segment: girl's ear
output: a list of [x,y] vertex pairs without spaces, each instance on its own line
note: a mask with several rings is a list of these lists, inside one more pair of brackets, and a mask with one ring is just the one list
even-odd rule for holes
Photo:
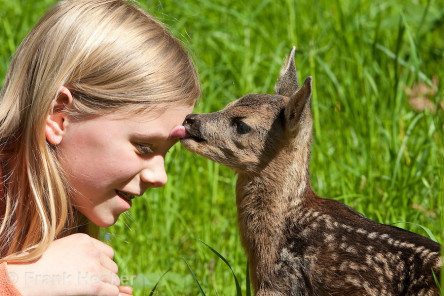
[[73,98],[71,93],[67,87],[63,86],[59,89],[57,97],[52,102],[46,122],[45,134],[48,142],[54,145],[60,144],[63,138],[66,127],[67,111],[69,105],[72,104]]

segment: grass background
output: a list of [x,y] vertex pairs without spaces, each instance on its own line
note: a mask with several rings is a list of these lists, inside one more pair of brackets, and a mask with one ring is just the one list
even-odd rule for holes
[[[234,99],[248,93],[268,93],[272,91],[285,57],[293,45],[297,46],[296,60],[300,81],[309,75],[314,77],[313,107],[314,121],[314,138],[310,171],[313,188],[319,195],[339,200],[351,206],[373,220],[398,226],[443,242],[444,210],[444,92],[442,82],[444,71],[444,0],[344,0],[299,1],[295,0],[166,0],[152,1],[140,0],[141,6],[160,19],[189,49],[198,68],[204,94],[194,112],[210,112],[218,110]],[[136,199],[130,212],[122,216],[116,225],[102,231],[102,238],[114,248],[122,281],[135,287],[135,295],[148,295],[163,273],[168,272],[160,281],[157,288],[158,295],[198,295],[200,291],[189,270],[187,263],[207,295],[236,295],[236,289],[231,271],[218,257],[202,244],[200,239],[214,248],[229,261],[240,282],[246,280],[246,260],[238,237],[234,191],[235,177],[228,169],[191,154],[177,144],[167,156],[166,167],[170,180],[164,188],[147,191],[145,198]],[[0,83],[2,83],[12,55],[20,42],[54,0],[0,0]]]

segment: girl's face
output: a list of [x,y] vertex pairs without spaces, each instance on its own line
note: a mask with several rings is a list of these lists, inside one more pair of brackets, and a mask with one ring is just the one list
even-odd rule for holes
[[73,205],[92,222],[101,227],[105,227],[113,225],[121,213],[130,209],[133,198],[141,195],[149,188],[166,185],[167,177],[164,166],[164,161],[166,153],[178,140],[175,130],[181,125],[186,115],[192,112],[193,106],[184,105],[170,108],[161,113],[154,111],[148,115],[144,114],[123,118],[117,114],[105,115],[96,118],[80,121],[68,121],[64,123],[64,137],[58,146],[59,160],[72,188]]

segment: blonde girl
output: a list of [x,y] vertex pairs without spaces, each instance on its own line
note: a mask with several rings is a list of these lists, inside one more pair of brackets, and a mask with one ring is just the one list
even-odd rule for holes
[[183,133],[182,122],[200,95],[200,88],[193,64],[183,47],[159,22],[132,3],[121,0],[69,0],[59,2],[47,12],[20,45],[12,61],[0,95],[0,164],[1,168],[0,201],[0,295],[132,295],[132,288],[120,285],[112,248],[94,238],[94,228],[113,225],[120,214],[127,210],[147,188],[163,186],[167,180],[164,165],[165,154]]

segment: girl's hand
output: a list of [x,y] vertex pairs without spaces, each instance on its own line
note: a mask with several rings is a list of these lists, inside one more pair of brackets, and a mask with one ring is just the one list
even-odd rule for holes
[[119,296],[132,296],[133,290],[131,287],[127,286],[120,286],[119,288],[119,292],[120,292]]
[[116,263],[112,259],[114,255],[113,249],[104,243],[85,234],[74,234],[64,238],[58,239],[53,242],[45,252],[40,259],[30,264],[8,264],[8,271],[10,279],[17,288],[24,296],[33,295],[103,295],[109,296],[132,295],[132,290],[130,287],[120,286],[120,280],[117,274],[118,268]]

